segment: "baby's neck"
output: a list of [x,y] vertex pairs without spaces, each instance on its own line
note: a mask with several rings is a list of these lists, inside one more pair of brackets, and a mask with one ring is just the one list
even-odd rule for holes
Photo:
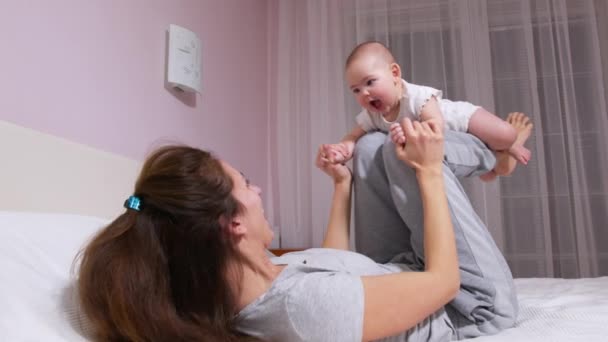
[[392,108],[390,111],[384,118],[387,122],[394,122],[398,118],[400,110],[400,106],[401,100],[399,100]]
[[402,99],[406,91],[405,86],[403,81],[399,82],[397,93],[398,91],[398,100],[396,104],[392,106],[391,110],[390,111],[384,118],[386,121],[390,122],[394,122],[398,118],[400,110],[401,99]]

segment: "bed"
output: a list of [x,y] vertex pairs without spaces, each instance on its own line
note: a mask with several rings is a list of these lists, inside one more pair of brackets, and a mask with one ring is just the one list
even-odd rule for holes
[[[9,124],[0,122],[0,152],[6,159],[0,171],[0,292],[0,341],[89,341],[90,328],[77,303],[74,285],[73,262],[76,254],[95,232],[120,210],[122,202],[131,189],[140,163]],[[470,340],[477,342],[533,341],[552,342],[569,341],[594,342],[608,341],[608,277],[585,279],[516,279],[521,311],[516,326],[493,336],[486,336]],[[12,146],[22,146],[17,154]],[[50,163],[40,168],[41,160]],[[67,168],[73,172],[69,173],[62,172]],[[104,195],[89,196],[98,192]]]
[[[70,214],[4,211],[0,214],[0,305],[3,309],[0,315],[0,341],[86,341],[90,336],[88,324],[77,305],[72,269],[74,257],[77,252],[100,227],[107,223],[106,219],[89,216]],[[548,341],[579,341],[583,342],[608,341],[608,277],[585,279],[516,279],[521,311],[516,327],[504,331],[499,334],[470,340],[475,342]]]

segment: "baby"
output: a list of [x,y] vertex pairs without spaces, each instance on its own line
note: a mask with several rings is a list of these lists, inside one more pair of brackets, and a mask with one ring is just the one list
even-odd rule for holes
[[358,125],[337,144],[324,145],[325,155],[330,162],[343,163],[352,158],[356,141],[367,132],[379,130],[389,133],[392,141],[396,144],[406,143],[404,134],[400,124],[403,118],[408,117],[414,120],[423,121],[434,119],[444,128],[473,134],[489,146],[497,155],[497,163],[494,170],[480,178],[487,181],[499,175],[507,175],[513,172],[517,162],[527,165],[531,154],[523,145],[531,133],[532,125],[528,117],[521,113],[510,113],[506,121],[478,106],[465,102],[442,99],[442,92],[434,88],[411,84],[402,79],[401,70],[390,51],[379,42],[366,42],[357,46],[351,53],[346,62],[346,81],[363,110],[358,114],[356,120]]

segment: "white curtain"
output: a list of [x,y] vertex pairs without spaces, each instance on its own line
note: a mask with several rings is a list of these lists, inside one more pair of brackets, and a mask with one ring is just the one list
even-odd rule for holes
[[405,80],[442,89],[446,98],[477,103],[504,118],[511,111],[523,111],[532,117],[536,128],[527,146],[533,151],[533,161],[527,166],[518,168],[512,176],[485,185],[476,179],[464,180],[465,186],[479,214],[486,222],[516,276],[584,277],[608,274],[608,155],[607,75],[608,45],[607,4],[601,0],[451,0],[403,1],[373,0],[339,1],[275,1],[271,7],[271,19],[274,23],[271,53],[271,136],[270,140],[273,211],[271,219],[280,233],[282,247],[301,247],[318,246],[325,228],[332,184],[313,166],[313,156],[320,143],[337,141],[353,124],[357,108],[343,81],[343,66],[346,55],[357,43],[372,39],[388,44],[403,68]]
[[352,112],[354,107],[347,108],[344,99],[343,64],[350,49],[355,42],[353,24],[348,27],[344,14],[350,3],[339,1],[277,1],[270,2],[269,18],[270,54],[270,109],[269,146],[270,150],[269,181],[273,186],[267,215],[274,227],[275,235],[279,235],[281,248],[297,248],[317,246],[321,244],[328,216],[332,186],[328,177],[314,166],[314,159],[319,144],[337,142],[354,124],[347,113]]
[[595,5],[606,6],[603,1],[540,0],[536,1],[494,1],[487,2],[493,65],[494,93],[497,110],[502,113],[516,106],[531,114],[536,126],[531,146],[536,157],[532,165],[520,169],[513,177],[502,180],[502,205],[505,242],[505,249],[511,265],[519,274],[567,277],[581,277],[608,274],[608,186],[608,154],[606,149],[608,134],[608,115],[600,43],[605,44],[608,34],[606,30],[600,31],[598,24],[606,20],[605,11]]

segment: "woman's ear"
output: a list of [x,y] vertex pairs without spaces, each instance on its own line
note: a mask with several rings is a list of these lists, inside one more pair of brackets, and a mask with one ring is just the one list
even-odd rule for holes
[[240,236],[245,234],[246,230],[245,226],[242,224],[241,220],[237,217],[236,217],[232,219],[227,219],[224,217],[220,217],[219,222],[220,220],[220,225],[226,229],[232,235],[236,236]]
[[239,219],[236,218],[230,221],[230,229],[231,233],[237,236],[240,236],[245,234],[246,230],[246,228]]

